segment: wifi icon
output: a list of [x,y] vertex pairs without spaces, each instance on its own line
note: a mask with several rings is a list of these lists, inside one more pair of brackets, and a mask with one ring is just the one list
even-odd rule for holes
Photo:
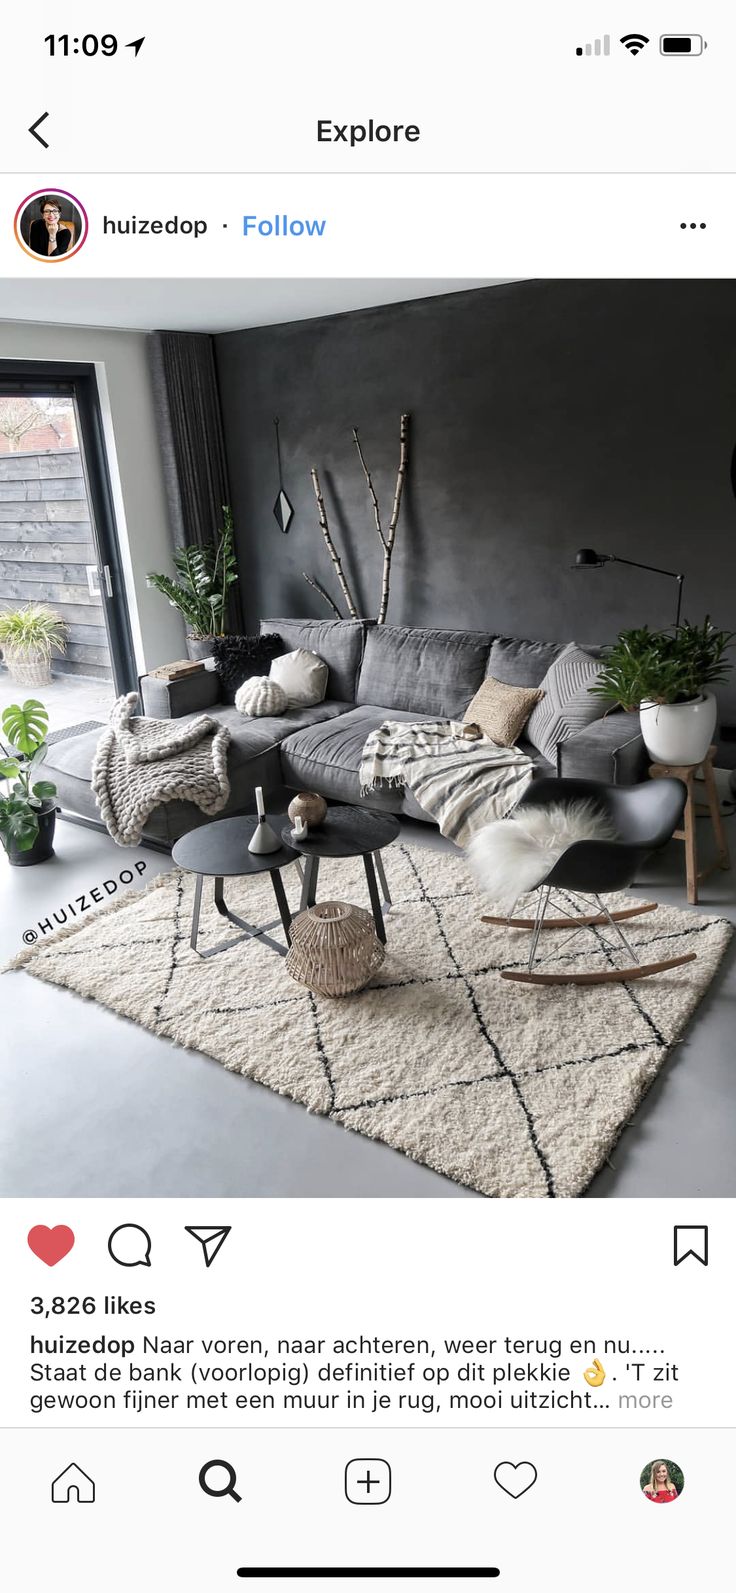
[[641,34],[631,33],[622,37],[620,41],[630,54],[637,55],[649,41],[648,37]]

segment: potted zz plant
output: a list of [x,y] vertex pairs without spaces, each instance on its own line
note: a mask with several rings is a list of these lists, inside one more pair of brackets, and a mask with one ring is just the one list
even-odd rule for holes
[[173,561],[177,579],[155,572],[149,572],[147,579],[148,585],[161,593],[182,613],[187,629],[187,651],[190,659],[201,659],[211,656],[213,638],[224,633],[229,588],[238,580],[234,543],[234,530],[232,514],[229,506],[223,506],[223,528],[216,542],[203,546],[192,545],[174,550]]
[[27,866],[45,861],[52,856],[56,813],[55,801],[56,785],[46,780],[33,780],[34,772],[46,752],[46,734],[48,726],[48,714],[42,703],[29,698],[21,705],[11,705],[2,712],[2,727],[9,746],[0,745],[0,780],[5,788],[0,795],[0,837],[10,863],[15,866]]
[[717,700],[706,687],[725,680],[732,666],[725,656],[734,634],[715,628],[707,615],[701,627],[685,622],[672,631],[652,632],[646,627],[621,632],[615,644],[605,653],[603,667],[591,692],[630,711],[639,710],[642,736],[652,761],[672,765],[696,765],[703,761],[713,737],[717,714]]
[[28,687],[41,687],[51,683],[51,654],[65,652],[67,625],[49,609],[39,604],[28,604],[21,609],[0,611],[0,647],[11,677],[16,684]]

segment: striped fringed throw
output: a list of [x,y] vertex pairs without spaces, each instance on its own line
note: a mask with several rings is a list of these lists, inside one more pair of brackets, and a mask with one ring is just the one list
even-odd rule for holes
[[409,787],[419,804],[436,820],[442,834],[464,848],[477,830],[512,812],[533,775],[533,761],[516,747],[502,748],[486,737],[472,743],[455,733],[448,719],[414,724],[385,721],[367,736],[360,765],[361,795],[366,795],[384,785]]

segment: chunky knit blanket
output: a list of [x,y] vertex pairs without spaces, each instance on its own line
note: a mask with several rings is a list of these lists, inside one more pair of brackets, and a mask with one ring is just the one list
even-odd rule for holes
[[136,692],[121,696],[112,709],[109,725],[100,738],[94,758],[91,785],[103,820],[112,838],[120,845],[137,845],[152,809],[165,802],[180,800],[194,802],[205,814],[217,814],[228,800],[230,789],[226,766],[230,732],[207,715],[184,723],[135,717],[138,700]]
[[365,795],[385,784],[409,787],[418,802],[436,821],[442,833],[464,848],[477,830],[508,814],[516,805],[533,775],[533,761],[516,747],[502,748],[485,736],[472,743],[453,731],[450,720],[438,720],[413,724],[385,721],[367,736],[360,765],[361,793]]

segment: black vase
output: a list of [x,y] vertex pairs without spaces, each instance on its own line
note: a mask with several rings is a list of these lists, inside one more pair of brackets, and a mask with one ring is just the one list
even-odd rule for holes
[[37,813],[39,829],[36,840],[30,849],[20,850],[10,840],[7,847],[8,862],[13,866],[29,866],[49,860],[54,854],[53,844],[57,809],[54,799],[46,799]]

